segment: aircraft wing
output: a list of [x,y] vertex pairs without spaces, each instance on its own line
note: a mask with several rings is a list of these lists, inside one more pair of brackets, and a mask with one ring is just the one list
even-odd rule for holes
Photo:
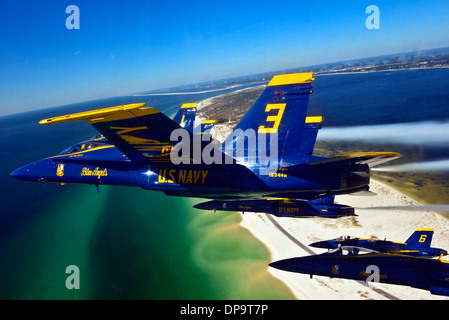
[[102,134],[109,142],[113,144],[124,154],[133,161],[143,161],[155,155],[159,155],[170,150],[173,145],[178,142],[170,142],[171,131],[182,127],[178,124],[153,107],[146,107],[146,103],[137,103],[100,109],[44,119],[39,124],[48,124],[72,121],[77,121],[86,120]]

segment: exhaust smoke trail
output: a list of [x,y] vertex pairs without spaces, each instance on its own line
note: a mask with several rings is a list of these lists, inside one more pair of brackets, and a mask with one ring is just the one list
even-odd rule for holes
[[[318,141],[343,141],[356,142],[358,141],[372,143],[384,143],[425,146],[430,146],[440,148],[449,148],[449,121],[426,121],[420,122],[362,126],[333,128],[324,128],[318,133]],[[449,172],[449,159],[436,160],[414,163],[410,163],[385,167],[373,168],[372,171],[387,172],[400,172],[404,171],[423,172]]]
[[449,147],[449,121],[426,121],[420,122],[362,126],[333,128],[324,128],[318,133],[318,141],[358,141],[376,143],[387,143],[402,144],[442,146]]
[[371,171],[384,172],[401,172],[405,171],[410,172],[449,172],[449,160],[446,159],[444,160],[427,161],[414,163],[409,163],[384,167],[380,167],[372,168]]
[[433,211],[441,213],[449,214],[449,204],[445,204],[441,205],[433,205],[411,206],[395,206],[373,207],[363,207],[357,208],[355,209],[364,210],[370,210],[374,211],[381,210],[388,210],[392,211],[396,210],[417,211]]

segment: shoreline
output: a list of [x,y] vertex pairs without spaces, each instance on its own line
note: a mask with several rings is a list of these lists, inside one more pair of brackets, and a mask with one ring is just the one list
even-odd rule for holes
[[[385,210],[381,211],[356,209],[357,217],[347,217],[336,219],[312,218],[304,218],[300,219],[269,217],[265,214],[257,213],[248,213],[242,214],[241,226],[249,231],[260,241],[264,244],[271,255],[271,260],[274,261],[293,257],[324,253],[325,250],[311,248],[306,251],[295,243],[273,225],[270,219],[274,219],[279,225],[293,237],[306,246],[312,242],[330,239],[345,235],[368,238],[370,237],[395,241],[404,241],[418,228],[434,228],[435,232],[432,243],[433,247],[449,248],[449,220],[437,212],[425,211]],[[351,299],[361,300],[372,299],[377,300],[386,298],[377,292],[370,289],[363,283],[351,280],[315,276],[310,280],[309,275],[287,272],[267,267],[269,272],[287,286],[298,300],[309,299],[331,300],[336,299],[340,300]],[[345,195],[336,197],[336,201],[356,207],[373,207],[385,205],[397,206],[420,205],[420,203],[389,186],[376,180],[372,180],[371,189],[377,196],[357,196]],[[379,283],[375,286],[400,299],[449,300],[449,297],[433,295],[427,291],[405,286],[392,285]]]
[[[421,67],[416,67],[397,69],[384,69],[378,70],[356,71],[337,71],[333,72],[325,71],[320,71],[314,72],[314,76],[342,75],[355,74],[364,74],[382,72],[393,72],[397,71],[418,70],[448,69],[449,69],[449,65],[441,65],[443,66]],[[158,96],[181,95],[186,95],[207,93],[223,91],[227,90],[241,86],[241,84],[235,84],[223,88],[207,90],[187,92],[173,92],[151,93],[135,93],[129,95],[131,96]],[[246,85],[251,85],[255,83],[264,82],[268,83],[270,81],[264,80],[260,80],[262,81],[251,82]],[[230,92],[231,94],[254,87],[249,87]],[[224,95],[229,94],[228,92],[221,95]],[[210,98],[222,96],[218,95]],[[204,100],[210,99],[208,97]],[[279,73],[283,73],[280,70]],[[262,86],[267,86],[265,85],[259,85]]]
[[[393,241],[403,242],[418,228],[431,228],[435,230],[432,246],[449,249],[449,220],[447,216],[437,212],[422,210],[411,211],[401,210],[370,210],[356,209],[357,217],[347,217],[336,219],[312,218],[295,219],[289,218],[279,218],[260,213],[249,213],[241,214],[242,218],[240,226],[246,229],[266,247],[271,256],[271,262],[292,257],[324,253],[321,249],[305,250],[310,243],[339,237],[345,235],[356,237],[385,239]],[[351,280],[339,279],[316,276],[311,280],[308,275],[287,272],[271,268],[267,266],[268,272],[286,285],[297,299],[343,300],[348,299],[372,299],[376,300],[388,298],[369,288],[363,283]],[[393,185],[371,178],[370,190],[377,194],[376,196],[358,196],[346,195],[336,196],[335,202],[357,207],[406,206],[422,206],[421,201],[417,201],[413,198],[400,191]],[[385,284],[379,283],[377,287],[400,299],[449,300],[449,297],[433,295],[429,291],[403,286]],[[213,109],[214,99],[218,99],[235,94],[241,91],[255,89],[251,87],[205,99],[198,102],[197,124],[208,117]],[[228,122],[215,125],[211,132],[218,141],[223,142],[237,122],[229,118]],[[302,248],[288,237],[274,225],[273,220],[294,239],[302,244]],[[363,72],[364,73],[407,70],[411,69],[400,69]],[[322,75],[334,75],[343,73],[319,74]],[[443,260],[449,260],[447,256]]]
[[398,69],[386,69],[378,70],[358,71],[347,71],[327,72],[322,72],[324,73],[316,72],[314,76],[334,75],[353,74],[363,74],[379,72],[392,72],[397,71],[418,70],[422,70],[443,69],[448,69],[449,65],[442,65],[444,66],[423,67],[419,68],[419,67],[408,68]]
[[215,92],[219,91],[223,91],[228,90],[239,86],[241,85],[230,85],[232,86],[224,87],[225,88],[207,90],[192,92],[177,92],[157,93],[138,93],[131,95],[134,96],[158,96],[177,95],[185,95],[198,94]]

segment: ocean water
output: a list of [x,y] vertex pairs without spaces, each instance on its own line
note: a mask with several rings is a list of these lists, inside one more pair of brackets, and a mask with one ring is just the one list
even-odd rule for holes
[[[32,161],[56,154],[67,146],[98,134],[86,121],[46,126],[38,125],[39,120],[52,116],[127,103],[146,102],[171,116],[182,103],[193,102],[241,88],[237,87],[228,90],[192,94],[151,96],[147,95],[124,96],[19,114],[0,118],[0,182],[0,262],[0,299],[292,299],[292,295],[286,286],[268,273],[267,268],[270,258],[268,250],[246,230],[239,226],[240,216],[235,213],[209,213],[191,208],[201,199],[169,197],[159,192],[130,187],[101,186],[98,194],[94,186],[82,185],[65,185],[30,183],[14,180],[8,176],[16,168]],[[310,98],[310,114],[319,114],[324,116],[324,127],[366,126],[396,123],[410,123],[434,120],[449,120],[449,69],[436,69],[319,76],[314,83],[314,93]],[[68,276],[65,272],[68,265],[77,265],[80,271],[80,290],[68,290],[64,284]],[[186,92],[203,92],[205,88],[182,88]]]
[[[63,125],[41,126],[37,121],[52,116],[128,103],[145,102],[170,116],[174,114],[182,103],[193,102],[241,88],[236,87],[232,89],[196,94],[153,96],[146,95],[118,97],[8,116],[0,118],[0,132],[4,138],[0,141],[0,201],[2,205],[0,216],[0,299],[289,299],[293,297],[287,287],[268,273],[267,268],[270,258],[268,250],[246,230],[239,226],[241,219],[238,213],[211,214],[191,207],[201,200],[166,196],[160,192],[154,192],[132,187],[100,186],[100,194],[93,185],[67,185],[28,183],[9,178],[9,174],[17,167],[57,153],[69,145],[98,134],[88,123],[76,122]],[[65,283],[70,274],[65,268],[76,264],[80,273],[80,289],[67,290]],[[197,88],[183,91],[204,91]]]
[[354,74],[327,75],[317,76],[313,84],[314,94],[310,95],[309,112],[323,115],[323,127],[340,127],[398,123],[420,122],[428,120],[439,121],[449,119],[449,69],[426,69],[422,70],[404,70]]
[[[323,115],[323,127],[318,134],[317,142],[337,142],[340,146],[352,144],[359,147],[361,151],[372,151],[383,145],[387,151],[400,151],[404,156],[395,162],[406,163],[418,161],[432,164],[425,167],[428,171],[447,174],[449,180],[449,165],[441,166],[449,162],[449,119],[449,68],[435,69],[407,70],[317,76],[314,85],[314,94],[310,95],[309,115]],[[375,148],[369,148],[367,144],[372,144]],[[433,162],[440,166],[432,166]]]

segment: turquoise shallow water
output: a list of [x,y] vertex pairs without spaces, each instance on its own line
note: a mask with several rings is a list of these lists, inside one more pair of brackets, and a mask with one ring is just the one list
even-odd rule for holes
[[[268,274],[267,268],[270,258],[267,249],[245,229],[239,227],[240,218],[239,214],[223,213],[212,214],[193,209],[192,205],[202,200],[166,196],[162,193],[133,188],[102,186],[98,194],[94,186],[80,185],[58,185],[21,182],[10,178],[9,174],[19,166],[57,153],[67,146],[98,134],[89,124],[80,122],[48,126],[37,125],[39,120],[52,116],[120,104],[145,101],[171,116],[182,103],[198,101],[224,92],[202,94],[150,97],[120,97],[43,110],[0,118],[0,204],[0,299],[288,299],[293,297],[290,291],[280,282]],[[319,76],[314,84],[315,91],[310,100],[310,111],[324,116],[326,126],[336,126],[406,122],[434,119],[449,119],[449,69],[368,74]],[[80,290],[67,290],[65,268],[70,265],[78,265],[80,272]],[[422,148],[428,157],[448,157],[447,149],[430,150]]]
[[[97,134],[88,123],[71,123],[67,125],[41,126],[37,124],[39,120],[54,115],[145,100],[149,97],[120,97],[0,118],[0,132],[4,138],[0,141],[1,210],[0,221],[0,299],[215,299],[292,298],[289,290],[266,272],[269,256],[268,251],[244,229],[238,226],[239,214],[210,215],[191,207],[199,201],[192,199],[166,196],[160,192],[154,192],[132,187],[101,186],[99,194],[93,185],[65,185],[30,183],[14,180],[8,176],[14,169],[25,164],[57,153],[67,146]],[[152,101],[160,110],[171,114],[184,102],[198,101],[213,94],[152,97]],[[65,272],[68,265],[77,265],[80,272],[80,290],[68,290],[64,284],[68,276]],[[264,281],[249,283],[247,271],[264,272]],[[272,288],[260,289],[267,285]]]

